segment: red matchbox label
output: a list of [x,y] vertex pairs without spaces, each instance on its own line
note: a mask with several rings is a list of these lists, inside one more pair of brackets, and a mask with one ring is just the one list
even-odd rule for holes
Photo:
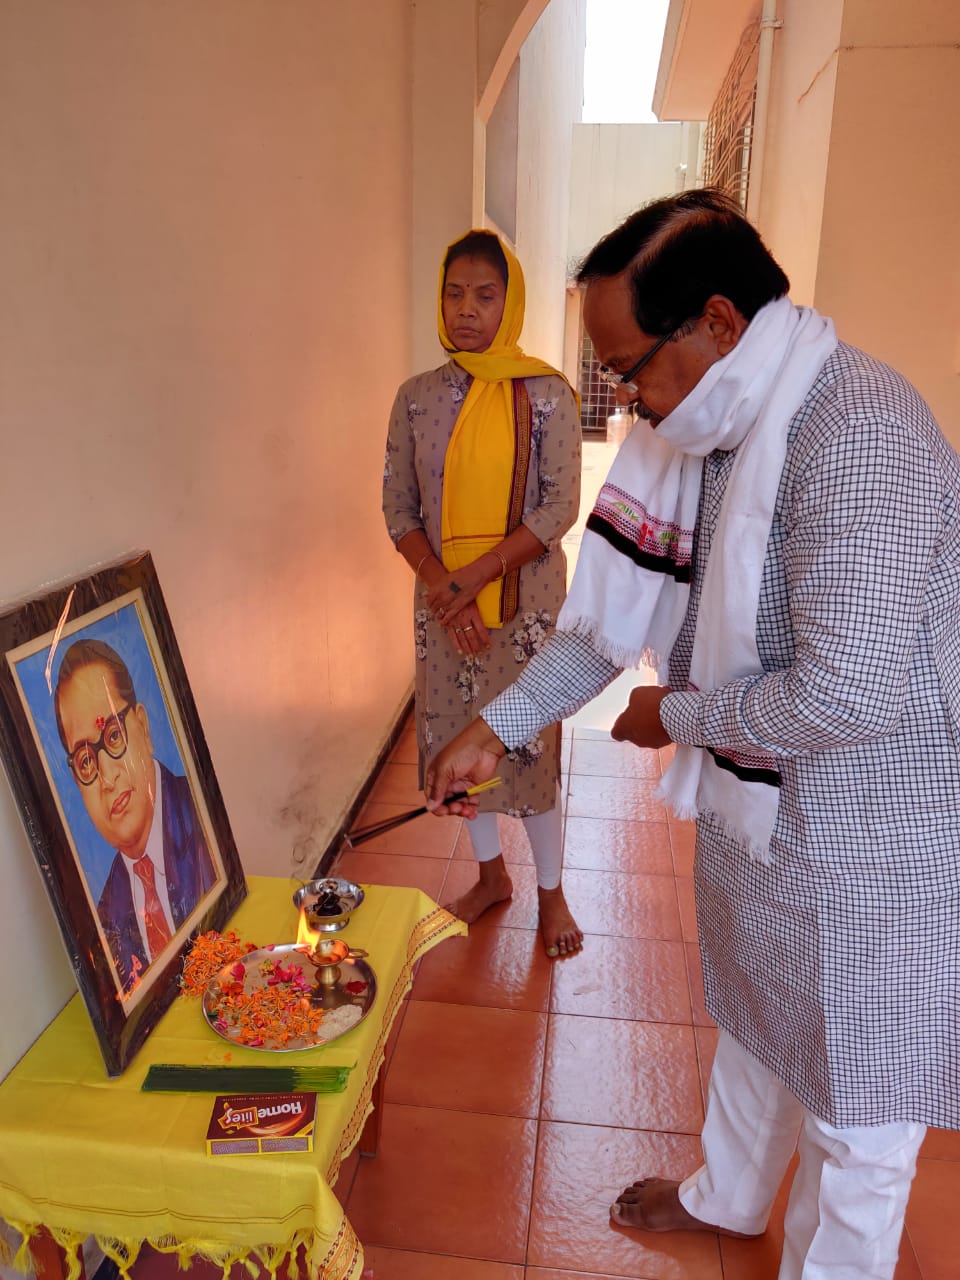
[[316,1104],[316,1093],[221,1094],[216,1097],[206,1138],[207,1154],[253,1154],[312,1151]]

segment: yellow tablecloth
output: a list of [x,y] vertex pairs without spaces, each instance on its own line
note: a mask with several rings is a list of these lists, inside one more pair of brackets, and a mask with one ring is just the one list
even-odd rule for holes
[[[418,889],[365,886],[366,899],[339,937],[366,950],[379,985],[375,1003],[362,1023],[330,1045],[292,1053],[270,1054],[228,1045],[204,1023],[198,1001],[180,995],[122,1077],[108,1079],[89,1018],[79,996],[74,997],[0,1086],[0,1217],[23,1234],[25,1242],[13,1262],[29,1270],[26,1241],[44,1226],[77,1259],[80,1242],[92,1235],[126,1273],[143,1243],[186,1257],[200,1255],[226,1267],[243,1258],[255,1259],[272,1273],[301,1246],[311,1273],[327,1280],[357,1280],[363,1267],[362,1249],[331,1188],[341,1162],[360,1137],[388,1032],[410,982],[413,961],[441,940],[467,929]],[[208,1157],[204,1143],[214,1095],[141,1092],[141,1083],[151,1063],[219,1064],[354,1065],[345,1093],[319,1095],[313,1153]],[[250,894],[226,927],[258,945],[295,941],[297,918],[291,897],[299,882],[249,876]]]

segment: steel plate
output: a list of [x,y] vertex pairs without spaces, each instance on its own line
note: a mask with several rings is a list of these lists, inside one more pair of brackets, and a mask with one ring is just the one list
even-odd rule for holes
[[[363,1020],[376,1000],[377,977],[368,963],[360,957],[348,957],[337,965],[338,975],[327,974],[336,981],[324,982],[307,957],[303,946],[293,943],[262,948],[226,965],[211,979],[202,1001],[203,1016],[213,1030],[233,1045],[269,1052],[291,1052],[331,1043]],[[323,1010],[325,1015],[315,1033],[296,1036],[283,1043],[265,1033],[264,1042],[256,1045],[244,1037],[226,997],[249,996],[259,988],[267,989],[278,985],[283,989],[283,999],[308,1003]],[[278,965],[285,970],[301,970],[300,982],[272,982]],[[336,1011],[347,1008],[358,1008],[361,1014],[348,1026],[341,1025],[345,1018]]]

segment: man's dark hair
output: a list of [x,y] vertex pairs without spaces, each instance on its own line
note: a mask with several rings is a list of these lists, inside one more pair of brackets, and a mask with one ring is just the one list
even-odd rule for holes
[[69,751],[61,717],[60,704],[61,692],[64,686],[78,671],[93,665],[101,665],[107,668],[113,676],[117,692],[123,705],[136,706],[137,702],[133,681],[128,669],[116,651],[104,642],[93,639],[78,640],[66,651],[60,666],[54,696],[54,710],[59,736],[65,750]]
[[497,236],[493,232],[471,231],[449,247],[444,259],[444,282],[450,265],[459,258],[467,256],[477,257],[485,260],[498,271],[505,287],[508,283],[508,264]]
[[737,204],[717,189],[701,188],[662,198],[643,206],[597,243],[581,264],[575,279],[581,284],[617,275],[630,267],[636,324],[651,337],[670,333],[701,314],[708,298],[717,294],[728,298],[749,322],[763,305],[788,293],[789,281]]

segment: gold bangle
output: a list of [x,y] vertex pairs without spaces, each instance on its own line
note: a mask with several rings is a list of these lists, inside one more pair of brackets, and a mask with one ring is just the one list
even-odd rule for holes
[[491,553],[495,555],[499,559],[502,566],[502,570],[501,577],[506,577],[508,573],[508,568],[506,559],[501,552],[492,549]]
[[415,579],[419,579],[420,570],[425,562],[432,557],[433,553],[430,551],[424,555],[418,563],[415,570]]

